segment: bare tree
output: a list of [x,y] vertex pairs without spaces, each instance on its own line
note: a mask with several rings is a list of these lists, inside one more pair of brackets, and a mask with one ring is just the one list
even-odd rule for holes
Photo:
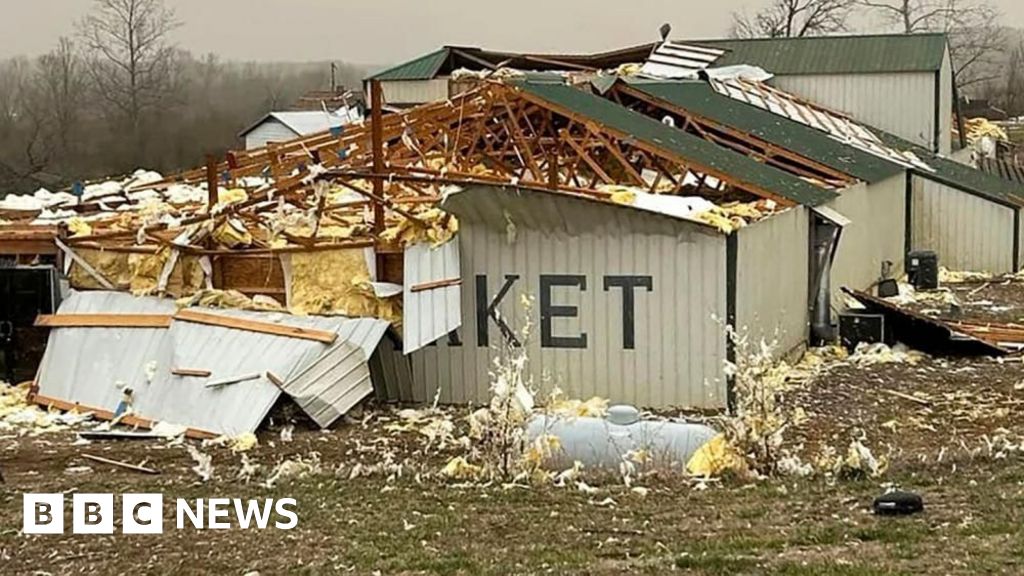
[[84,112],[87,83],[81,61],[71,40],[61,37],[56,48],[39,58],[36,64],[35,80],[33,90],[36,94],[36,105],[31,108],[44,110],[48,136],[63,159],[69,155]]
[[999,74],[992,72],[996,60],[1005,47],[1004,31],[999,25],[1000,12],[987,0],[859,0],[859,4],[878,15],[903,33],[944,32],[948,34],[950,43],[950,52],[957,84],[961,88],[995,78]]
[[733,13],[732,35],[739,38],[762,37],[799,37],[825,35],[847,30],[847,19],[851,10],[850,3],[846,0],[773,0],[770,6],[750,17],[744,14]]
[[79,23],[79,33],[89,52],[89,72],[98,94],[137,131],[144,113],[166,102],[176,76],[177,54],[168,36],[179,24],[172,9],[165,6],[163,0],[94,0],[94,10]]

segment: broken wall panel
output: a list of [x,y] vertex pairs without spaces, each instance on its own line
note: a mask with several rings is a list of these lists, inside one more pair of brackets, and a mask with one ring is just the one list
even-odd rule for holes
[[451,195],[444,205],[459,217],[464,285],[462,292],[462,327],[453,334],[409,355],[414,377],[411,401],[431,401],[439,388],[441,402],[482,403],[491,398],[489,373],[503,343],[519,337],[528,317],[532,326],[527,343],[530,376],[542,393],[557,385],[573,397],[601,396],[641,406],[678,406],[723,407],[726,399],[722,369],[725,356],[725,335],[713,318],[726,316],[725,237],[706,225],[562,194],[478,186]]
[[373,319],[351,319],[342,323],[338,330],[338,339],[322,355],[285,381],[283,388],[320,427],[327,427],[374,391],[369,360],[388,327],[387,321]]
[[437,247],[427,243],[421,243],[406,247],[404,259],[403,324],[403,350],[406,355],[419,349],[458,328],[462,324],[461,305],[462,281],[460,265],[459,239],[455,238]]
[[[352,370],[340,375],[319,369],[331,365],[336,356],[327,354],[332,346],[318,341],[228,327],[173,320],[169,328],[54,328],[37,379],[40,396],[114,412],[126,387],[134,391],[133,411],[140,417],[154,421],[164,421],[211,433],[236,434],[255,430],[282,393],[280,388],[267,376],[268,372],[287,382],[304,373],[307,405],[331,405],[338,416],[370,393],[368,359],[387,325],[381,320],[353,320],[343,317],[301,317],[278,313],[204,309],[204,313],[250,322],[273,323],[338,334],[334,347],[352,353]],[[62,306],[58,314],[174,314],[174,301],[112,292],[92,291],[74,293]]]

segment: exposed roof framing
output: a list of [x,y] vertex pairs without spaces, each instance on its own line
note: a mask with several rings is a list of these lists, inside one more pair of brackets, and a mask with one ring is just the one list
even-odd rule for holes
[[[491,183],[521,183],[528,186],[557,188],[572,192],[594,193],[597,184],[617,182],[647,187],[670,180],[679,192],[687,182],[706,181],[705,175],[727,184],[731,192],[773,199],[786,206],[799,203],[818,204],[833,197],[827,191],[791,175],[682,132],[589,93],[563,85],[485,82],[478,88],[447,102],[422,106],[402,114],[384,117],[385,165],[389,174],[441,176]],[[367,126],[353,126],[340,131],[234,155],[216,169],[225,180],[234,181],[245,176],[275,176],[276,188],[286,190],[301,184],[322,167],[365,170],[372,164]],[[196,170],[181,175],[174,180],[202,182],[206,171]],[[711,195],[722,192],[705,190]]]
[[719,93],[734,99],[763,109],[827,133],[835,139],[895,163],[925,171],[932,171],[930,167],[911,151],[898,150],[885,144],[874,133],[845,115],[807,101],[763,83],[738,78],[721,80],[715,79],[708,80],[712,87]]
[[839,170],[780,146],[775,143],[737,129],[729,125],[698,114],[671,101],[657,97],[635,86],[619,83],[614,86],[612,95],[631,108],[654,118],[672,118],[679,128],[701,138],[731,149],[802,178],[820,181],[834,188],[843,188],[857,180]]

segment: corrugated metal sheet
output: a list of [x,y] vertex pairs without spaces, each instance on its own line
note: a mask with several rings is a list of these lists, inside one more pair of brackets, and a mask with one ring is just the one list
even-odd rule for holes
[[395,81],[406,80],[423,80],[432,79],[442,67],[450,54],[450,50],[446,47],[418,57],[414,59],[397,65],[377,73],[367,78],[367,80],[371,79]]
[[819,130],[756,106],[750,105],[719,94],[703,81],[681,82],[648,82],[632,83],[633,86],[673,106],[679,107],[717,123],[742,131],[862,180],[870,182],[881,180],[902,172],[902,167],[879,157],[841,143]]
[[[167,371],[172,361],[172,351],[166,340],[167,329],[62,328],[50,330],[47,347],[39,369],[37,380],[42,395],[59,399],[78,402],[84,405],[113,411],[121,400],[122,392],[118,385],[133,387],[141,392],[146,389],[146,365],[154,360],[163,371]],[[71,294],[60,306],[59,314],[114,312],[128,314],[171,314],[175,311],[174,301],[149,298],[136,298],[129,294],[97,291]]]
[[[473,187],[449,197],[444,206],[459,217],[463,278],[472,289],[462,291],[463,327],[453,339],[445,338],[410,355],[414,379],[411,401],[428,401],[439,387],[443,402],[486,402],[490,398],[488,377],[502,334],[495,321],[481,313],[506,283],[511,283],[506,296],[494,307],[514,332],[522,328],[526,319],[521,299],[528,295],[534,296],[530,317],[533,328],[528,344],[531,376],[542,391],[558,385],[574,397],[597,395],[642,406],[724,406],[725,388],[721,370],[726,348],[724,334],[711,316],[725,316],[725,237],[705,227],[661,215],[573,197],[534,191]],[[551,305],[577,308],[574,315],[550,317],[552,335],[569,338],[587,334],[584,348],[555,347],[543,344],[541,275],[551,281],[551,275],[559,275],[566,285],[550,287]],[[650,278],[650,292],[640,285],[633,289],[632,334],[628,334],[623,290],[615,277],[629,277],[641,283]],[[478,285],[484,290],[478,301]]]
[[934,138],[935,109],[939,104],[935,98],[935,73],[891,74],[851,74],[831,73],[803,76],[776,76],[771,83],[775,86],[809,100],[844,113],[870,126],[896,134],[909,141],[931,151]]
[[368,318],[345,320],[338,330],[338,340],[323,354],[285,382],[284,389],[320,427],[327,427],[373,392],[369,360],[389,325],[387,321]]
[[[400,105],[409,105],[448,100],[449,96],[449,84],[446,78],[439,79],[394,81],[385,81],[380,83],[385,104]],[[366,92],[369,93],[369,86]]]
[[[38,375],[41,395],[113,411],[121,399],[121,387],[128,386],[135,391],[133,408],[139,416],[218,433],[233,434],[255,430],[282,392],[265,375],[269,371],[288,383],[319,358],[326,367],[336,355],[321,358],[330,347],[320,342],[179,321],[174,321],[169,329],[81,328],[54,329]],[[366,364],[375,337],[379,339],[384,330],[371,321],[370,325],[340,317],[300,317],[283,314],[203,309],[205,313],[339,332],[339,343],[352,339],[352,346]],[[82,292],[73,294],[60,308],[60,313],[174,313],[173,301],[109,292]],[[346,376],[331,372],[329,380],[315,382],[326,393],[359,388],[365,376],[360,371]],[[175,367],[211,371],[209,378],[182,377],[170,374]],[[205,383],[257,373],[257,379],[211,388]],[[155,361],[154,378],[146,380],[147,365]]]
[[901,72],[933,72],[939,70],[946,50],[947,38],[942,32],[921,34],[895,34],[785,38],[693,40],[689,43],[728,50],[717,64],[721,66],[740,64],[756,65],[776,74],[855,74]]
[[723,55],[724,51],[720,49],[702,47],[671,41],[666,41],[659,45],[648,58],[641,68],[640,73],[650,77],[671,79],[692,77],[695,72],[706,69]]
[[[915,152],[922,156],[935,171],[921,176],[950,187],[963,189],[1005,205],[1017,207],[1024,204],[1024,188],[1018,183],[961,163],[949,158],[933,154],[922,148],[915,148]],[[896,136],[879,130],[875,130],[879,137],[891,145],[899,147],[914,147],[914,145]]]
[[905,245],[905,222],[906,178],[902,173],[885,180],[871,185],[859,184],[842,191],[839,197],[828,205],[851,220],[850,224],[844,227],[831,269],[831,284],[834,308],[842,303],[840,288],[844,286],[865,291],[881,278],[884,262],[889,262],[890,278],[902,275]]
[[798,203],[812,206],[824,203],[835,197],[834,193],[808,183],[783,171],[760,163],[743,154],[737,153],[657,121],[600,97],[569,86],[548,84],[523,83],[516,83],[525,91],[556,106],[566,108],[576,114],[585,116],[611,130],[639,140],[693,162],[693,170],[712,169],[732,176],[738,181],[778,195]]
[[914,176],[911,203],[911,248],[934,250],[938,255],[940,265],[955,270],[986,271],[993,273],[1012,272],[1014,240],[1014,210],[996,203],[919,176]]
[[733,79],[710,80],[712,87],[719,93],[741,102],[755,106],[790,119],[826,133],[843,144],[854,147],[899,165],[918,168],[927,171],[933,170],[911,151],[901,150],[888,146],[867,128],[822,106],[808,103],[790,93],[763,84],[737,78]]
[[745,332],[755,344],[761,339],[778,341],[780,353],[785,353],[803,344],[807,340],[809,328],[808,295],[809,253],[808,216],[806,210],[798,207],[737,230],[736,326],[741,333]]
[[420,284],[461,278],[458,240],[453,239],[440,246],[435,247],[428,243],[421,243],[406,247],[404,254],[403,329],[403,350],[406,355],[459,328],[462,322],[461,307],[461,294],[462,288],[459,284],[414,292],[412,288]]

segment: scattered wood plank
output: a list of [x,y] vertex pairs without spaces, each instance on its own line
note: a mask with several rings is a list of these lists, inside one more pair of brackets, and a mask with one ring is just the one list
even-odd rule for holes
[[158,314],[65,314],[47,315],[38,315],[34,323],[35,327],[99,327],[122,328],[169,328],[173,316]]
[[[108,410],[66,401],[33,393],[29,401],[40,406],[67,411],[76,410],[81,413],[92,413],[97,419],[110,421],[115,419],[114,413]],[[119,418],[119,422],[124,425],[148,429],[152,429],[155,424],[152,420],[129,414]],[[203,429],[188,428],[185,433],[186,437],[196,439],[214,439],[220,435]]]
[[455,286],[461,284],[461,278],[453,278],[449,279],[445,279],[421,283],[411,286],[410,291],[414,293],[446,287]]
[[70,258],[105,288],[109,290],[115,290],[114,285],[83,258],[66,245],[58,238],[54,238],[54,243]]
[[197,369],[179,368],[175,368],[171,370],[171,374],[178,376],[191,377],[209,377],[212,373],[208,370]]
[[209,388],[220,387],[257,379],[261,376],[258,372],[232,377],[220,379],[206,383],[205,387]]
[[915,402],[923,406],[930,407],[932,404],[932,402],[928,400],[904,393],[892,390],[886,389],[882,389],[882,392],[899,398]]
[[285,381],[272,372],[268,371],[266,374],[267,378],[280,389],[284,390],[285,386]]
[[142,473],[154,475],[161,473],[158,470],[151,468],[136,465],[116,460],[106,458],[90,454],[82,454],[82,457],[90,460],[115,466]]
[[166,437],[152,432],[141,432],[113,430],[106,431],[94,430],[82,431],[78,432],[79,437],[89,440],[152,440],[165,438]]
[[234,329],[302,339],[316,341],[326,344],[332,344],[338,336],[332,332],[251,320],[188,310],[180,310],[173,318],[177,320]]

